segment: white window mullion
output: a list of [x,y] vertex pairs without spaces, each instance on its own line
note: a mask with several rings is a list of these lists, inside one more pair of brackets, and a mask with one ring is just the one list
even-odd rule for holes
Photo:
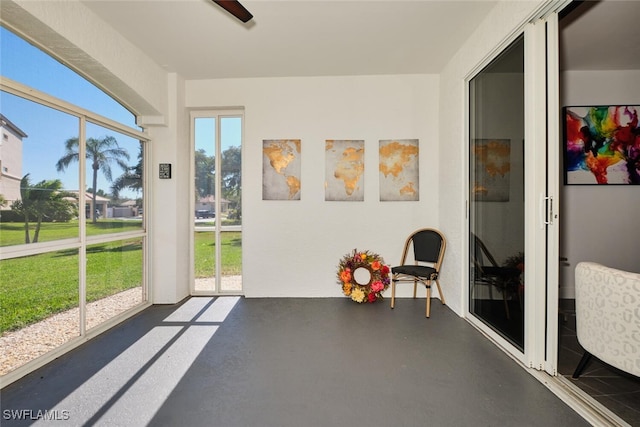
[[222,276],[221,271],[222,264],[221,257],[221,217],[220,213],[222,184],[222,162],[221,155],[222,151],[221,147],[222,137],[222,128],[220,115],[216,115],[215,118],[216,122],[215,151],[215,178],[214,182],[215,192],[214,206],[215,218],[215,249],[215,269],[216,273],[215,278],[215,292],[219,294],[221,287],[221,280]]
[[150,187],[152,182],[152,164],[151,160],[152,156],[152,145],[145,142],[143,145],[143,170],[142,177],[143,183],[142,187],[143,191],[143,213],[142,217],[144,234],[143,255],[143,301],[151,302],[153,297],[152,293],[152,289],[150,285],[151,281],[151,273],[152,269],[150,268],[151,252],[152,252],[148,230],[150,229],[151,218],[150,211],[150,206],[152,206],[152,201],[153,195]]
[[79,189],[78,193],[79,197],[78,202],[79,221],[78,221],[80,241],[79,256],[79,298],[80,336],[86,336],[86,281],[87,255],[86,246],[87,242],[86,223],[86,193],[84,190],[86,186],[86,118],[80,117],[78,153],[79,157],[78,161],[79,167]]

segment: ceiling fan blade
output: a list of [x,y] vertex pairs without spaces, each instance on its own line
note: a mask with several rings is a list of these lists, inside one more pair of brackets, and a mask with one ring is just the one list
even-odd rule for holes
[[241,21],[245,23],[252,19],[253,15],[237,0],[212,0],[217,4]]

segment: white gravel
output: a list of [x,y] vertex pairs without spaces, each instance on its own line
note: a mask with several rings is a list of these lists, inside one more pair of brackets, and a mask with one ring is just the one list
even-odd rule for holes
[[[79,335],[79,309],[75,308],[54,315],[39,322],[16,331],[4,333],[0,338],[0,375],[4,375],[32,360],[54,349]],[[86,308],[86,315],[87,329],[92,328],[128,309],[142,303],[142,289],[138,287],[102,299],[88,304]],[[223,276],[221,286],[222,291],[242,291],[242,276]],[[196,279],[196,291],[214,291],[214,279]]]
[[[79,309],[75,308],[54,315],[48,318],[19,330],[5,333],[0,337],[0,375],[3,375],[52,350],[73,338],[79,336]],[[102,299],[88,304],[86,308],[86,315],[87,329],[92,328],[122,312],[143,302],[141,288],[137,287]]]

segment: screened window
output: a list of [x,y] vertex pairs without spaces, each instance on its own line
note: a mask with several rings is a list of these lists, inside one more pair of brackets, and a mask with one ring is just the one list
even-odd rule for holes
[[147,304],[146,263],[145,179],[144,174],[148,138],[135,124],[135,116],[107,94],[56,60],[5,29],[0,27],[0,58],[2,79],[0,83],[0,125],[3,137],[0,143],[0,304],[2,311],[0,337],[0,377],[18,370],[26,374],[30,360],[46,356],[61,346],[70,346],[109,322]]

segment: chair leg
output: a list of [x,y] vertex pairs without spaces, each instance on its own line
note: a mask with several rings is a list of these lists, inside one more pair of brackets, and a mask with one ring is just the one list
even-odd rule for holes
[[395,287],[396,283],[393,279],[392,281],[391,299],[391,309],[393,309],[395,304]]
[[577,379],[585,368],[590,360],[592,356],[588,351],[585,351],[581,359],[572,376],[572,378]]
[[417,296],[417,280],[414,280],[413,299],[414,297],[414,300]]
[[426,291],[426,317],[428,318],[430,317],[431,305],[431,287],[429,286],[427,286]]
[[519,306],[522,313],[523,311],[523,304],[522,297],[523,291],[522,284],[519,283],[517,286],[518,286],[517,292],[518,296]]
[[506,292],[506,287],[505,290],[503,292],[503,298],[505,310],[506,318],[508,320],[510,320],[510,311],[508,305],[507,297]]
[[438,279],[435,280],[437,286],[438,292],[441,300],[441,304],[446,305],[445,299]]

